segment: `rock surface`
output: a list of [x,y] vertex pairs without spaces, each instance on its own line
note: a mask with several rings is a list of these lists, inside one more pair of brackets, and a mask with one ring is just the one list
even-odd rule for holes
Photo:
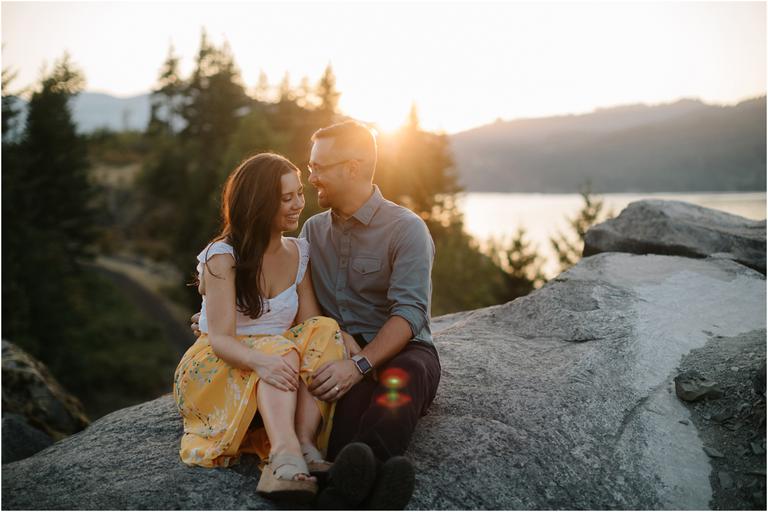
[[81,402],[65,390],[50,373],[45,365],[14,344],[3,339],[2,344],[2,408],[4,413],[15,413],[23,416],[30,425],[57,440],[79,431],[90,424]]
[[50,436],[39,430],[31,426],[23,416],[12,413],[3,413],[2,418],[2,464],[8,463],[23,459],[32,455],[53,444],[53,440]]
[[754,389],[753,381],[764,364],[766,338],[765,331],[758,330],[735,337],[717,336],[703,347],[694,350],[682,358],[680,368],[684,371],[695,368],[707,378],[717,381],[722,390],[722,397],[714,399],[693,402],[685,404],[691,413],[691,421],[705,446],[716,447],[720,456],[709,459],[713,469],[710,475],[713,491],[713,500],[709,503],[714,510],[730,510],[747,509],[766,510],[765,452],[766,430],[765,426],[766,412],[765,396]]
[[[765,335],[765,276],[728,259],[696,259],[655,255],[603,254],[587,258],[536,292],[503,305],[437,319],[436,340],[444,370],[436,402],[420,423],[408,454],[417,466],[417,487],[409,509],[707,509],[712,497],[712,467],[688,410],[675,396],[673,378],[684,355],[715,342]],[[107,415],[84,430],[27,459],[2,466],[2,496],[4,508],[215,509],[274,508],[255,494],[258,472],[253,458],[246,457],[233,469],[188,468],[179,461],[177,450],[183,426],[169,395]],[[754,357],[765,359],[765,344]]]
[[615,218],[592,227],[585,234],[584,257],[604,252],[621,252],[639,254],[652,254],[675,255],[700,258],[712,256],[734,260],[766,274],[766,220],[757,221],[680,201],[654,200],[642,200],[630,204]]

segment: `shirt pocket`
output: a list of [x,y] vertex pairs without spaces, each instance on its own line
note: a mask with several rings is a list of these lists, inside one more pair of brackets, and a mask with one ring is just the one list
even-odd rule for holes
[[369,275],[381,271],[381,259],[376,257],[370,257],[366,256],[364,257],[356,257],[352,259],[352,268],[361,275]]

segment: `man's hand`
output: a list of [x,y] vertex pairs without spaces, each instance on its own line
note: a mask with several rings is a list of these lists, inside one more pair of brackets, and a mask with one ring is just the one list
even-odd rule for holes
[[199,312],[192,315],[190,319],[191,323],[190,327],[196,337],[200,337],[201,333],[199,329],[199,324],[200,314]]
[[281,390],[294,392],[298,390],[299,380],[299,372],[298,368],[292,366],[290,362],[284,357],[276,355],[259,354],[252,364],[253,370],[257,372],[261,380]]
[[352,335],[344,331],[341,331],[342,338],[345,346],[348,352],[350,357],[360,353],[362,349],[360,347]]
[[353,361],[349,359],[327,363],[318,369],[309,388],[310,393],[316,397],[324,401],[335,401],[341,398],[349,389],[363,378]]

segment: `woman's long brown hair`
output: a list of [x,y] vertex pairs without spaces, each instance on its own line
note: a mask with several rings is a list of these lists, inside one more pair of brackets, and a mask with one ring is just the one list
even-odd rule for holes
[[235,276],[237,310],[252,318],[259,318],[265,311],[261,282],[263,257],[269,243],[275,217],[280,208],[281,190],[281,177],[286,174],[299,172],[298,168],[287,159],[274,153],[262,153],[250,157],[244,161],[229,175],[223,189],[221,205],[222,225],[220,232],[212,241],[225,241],[234,248],[236,277]]

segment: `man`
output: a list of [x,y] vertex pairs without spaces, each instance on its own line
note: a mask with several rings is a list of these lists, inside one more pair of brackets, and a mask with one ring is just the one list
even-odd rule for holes
[[[403,508],[410,498],[414,484],[413,467],[403,456],[419,417],[424,414],[434,398],[440,378],[440,365],[430,332],[431,271],[434,255],[434,244],[423,220],[408,209],[384,199],[373,181],[377,157],[376,141],[370,130],[357,122],[347,121],[317,131],[312,138],[309,183],[317,189],[319,206],[330,209],[307,220],[299,234],[310,242],[310,265],[316,295],[324,314],[337,320],[343,331],[352,334],[362,350],[351,359],[331,363],[317,372],[310,391],[320,399],[337,401],[327,458],[335,461],[329,486],[318,498],[321,505],[341,507],[334,499],[346,500],[346,506],[354,507],[367,486],[372,488],[366,504],[372,508]],[[378,478],[374,486],[367,478],[365,447],[370,447],[377,460]]]

